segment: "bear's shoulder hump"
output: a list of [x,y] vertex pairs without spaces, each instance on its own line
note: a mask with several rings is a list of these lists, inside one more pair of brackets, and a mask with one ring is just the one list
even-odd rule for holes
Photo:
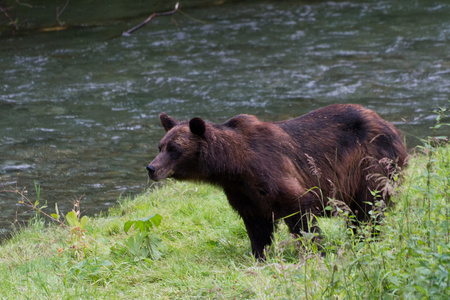
[[247,127],[247,126],[251,126],[256,123],[260,121],[259,120],[256,116],[252,115],[243,114],[235,116],[223,123],[223,126],[233,129]]

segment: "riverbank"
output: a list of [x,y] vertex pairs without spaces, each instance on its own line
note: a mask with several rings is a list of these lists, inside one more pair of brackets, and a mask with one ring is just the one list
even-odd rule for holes
[[[84,195],[82,209],[91,216],[112,207],[121,193],[140,194],[148,187],[144,168],[158,152],[157,144],[165,133],[157,117],[162,111],[182,121],[197,116],[219,124],[238,114],[247,113],[269,122],[292,119],[324,106],[339,103],[356,103],[373,110],[401,131],[409,147],[414,147],[429,135],[438,115],[437,108],[449,106],[450,82],[446,36],[450,36],[450,1],[413,1],[409,0],[367,1],[285,1],[183,0],[176,15],[156,18],[128,37],[119,37],[121,33],[141,23],[153,13],[172,10],[177,1],[154,0],[148,1],[100,0],[57,1],[53,0],[25,1],[1,0],[0,5],[19,26],[19,31],[0,32],[0,67],[2,71],[0,103],[0,190],[10,187],[27,187],[32,194],[35,180],[41,187],[41,196],[52,209],[56,205],[66,212],[71,210],[70,198]],[[19,222],[30,219],[25,208],[17,206],[17,196],[12,193],[0,193],[0,236],[17,216]],[[0,22],[11,28],[10,20],[0,11]],[[445,135],[446,126],[432,131],[436,135]],[[56,21],[58,9],[61,24]]]
[[320,218],[319,223],[323,231],[324,257],[317,253],[315,245],[308,242],[307,238],[297,241],[290,237],[284,224],[277,232],[274,245],[269,249],[267,262],[255,262],[250,253],[250,244],[243,223],[230,207],[221,191],[211,186],[186,183],[170,183],[132,199],[121,199],[119,205],[100,217],[79,220],[69,215],[64,225],[45,226],[41,216],[33,219],[30,225],[0,247],[0,288],[2,299],[41,299],[102,298],[179,299],[203,298],[226,299],[238,298],[269,299],[293,298],[306,299],[340,298],[363,299],[394,298],[404,299],[419,298],[448,299],[450,295],[449,279],[450,259],[450,146],[432,147],[426,143],[412,156],[404,176],[405,180],[395,198],[396,206],[387,212],[378,241],[371,241],[370,237],[361,242],[350,236],[342,217],[332,219]]

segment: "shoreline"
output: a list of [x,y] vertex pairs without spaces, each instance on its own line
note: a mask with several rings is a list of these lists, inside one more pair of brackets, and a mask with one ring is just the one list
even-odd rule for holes
[[[51,298],[150,298],[154,299],[187,298],[275,298],[296,296],[301,298],[320,299],[324,297],[394,297],[401,298],[427,296],[438,299],[450,295],[449,279],[443,275],[450,267],[449,255],[450,251],[450,182],[450,144],[435,148],[427,144],[420,147],[412,156],[399,192],[394,198],[395,206],[387,211],[380,238],[372,241],[369,234],[364,242],[349,235],[343,217],[318,219],[324,238],[322,246],[326,254],[323,258],[314,243],[309,243],[306,238],[293,239],[283,224],[277,231],[265,262],[256,262],[250,254],[250,245],[244,225],[237,214],[230,207],[224,194],[217,188],[202,184],[171,182],[154,188],[134,198],[119,199],[119,204],[100,216],[77,220],[73,218],[68,224],[45,226],[41,219],[35,217],[27,227],[0,245],[0,273],[4,277],[0,282],[3,297],[35,299],[39,294]],[[138,237],[145,235],[149,242],[139,244]],[[365,235],[370,228],[363,227],[361,231]],[[143,225],[143,231],[137,230],[138,223]],[[131,225],[125,233],[126,224]]]

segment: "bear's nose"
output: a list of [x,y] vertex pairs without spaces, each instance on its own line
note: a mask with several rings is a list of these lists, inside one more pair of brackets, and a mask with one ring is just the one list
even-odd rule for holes
[[156,169],[154,166],[150,165],[149,164],[146,168],[150,176],[151,176],[155,173]]

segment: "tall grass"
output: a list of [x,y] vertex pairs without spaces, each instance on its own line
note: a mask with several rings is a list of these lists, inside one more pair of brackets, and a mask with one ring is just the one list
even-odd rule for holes
[[[99,218],[90,218],[83,226],[83,231],[76,226],[43,226],[39,219],[0,246],[0,298],[5,299],[139,298],[154,299],[377,299],[450,299],[450,218],[450,149],[448,145],[434,146],[426,142],[411,158],[404,175],[405,179],[395,198],[396,206],[387,211],[377,240],[352,238],[343,218],[319,219],[324,237],[321,243],[325,257],[316,251],[317,246],[306,239],[296,239],[290,236],[285,226],[280,226],[265,262],[256,262],[250,254],[251,249],[244,225],[236,213],[231,210],[223,193],[212,186],[184,183],[169,183],[132,199],[120,199],[120,204]],[[150,255],[132,255],[126,243],[139,230],[131,228],[125,234],[124,225],[129,221],[134,224],[154,214],[162,215],[159,225],[147,227],[148,233],[160,238],[159,251],[164,255],[156,260]]]

